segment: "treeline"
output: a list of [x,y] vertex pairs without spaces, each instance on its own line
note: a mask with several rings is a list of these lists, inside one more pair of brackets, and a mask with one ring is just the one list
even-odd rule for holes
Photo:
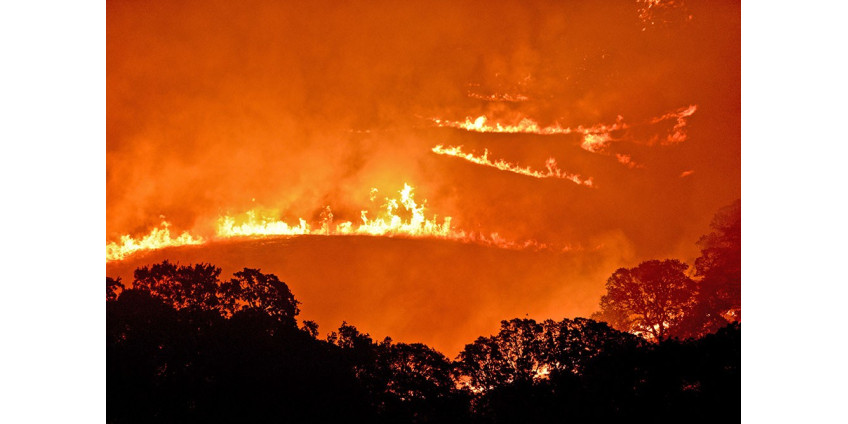
[[222,282],[219,268],[206,264],[183,266],[165,262],[136,270],[132,289],[123,290],[121,281],[107,278],[107,421],[114,423],[141,422],[437,422],[589,422],[637,419],[650,422],[739,420],[740,326],[731,325],[703,338],[655,343],[589,319],[538,322],[528,319],[503,320],[499,334],[470,342],[454,361],[422,344],[393,343],[390,339],[375,341],[347,323],[321,340],[315,323],[306,321],[297,326],[298,303],[285,284],[273,275],[246,268]]
[[119,279],[107,278],[107,421],[111,423],[272,422],[313,423],[353,422],[382,423],[444,423],[653,422],[738,422],[740,418],[740,306],[739,206],[738,202],[718,212],[712,224],[712,232],[698,241],[702,253],[692,270],[679,260],[647,261],[636,267],[618,269],[610,278],[596,318],[537,322],[528,318],[502,321],[498,334],[473,340],[452,360],[424,344],[394,343],[389,337],[379,342],[346,323],[322,340],[315,322],[297,320],[299,303],[286,285],[275,276],[248,267],[222,280],[221,269],[209,264],[181,265],[165,262],[136,269],[130,289]]

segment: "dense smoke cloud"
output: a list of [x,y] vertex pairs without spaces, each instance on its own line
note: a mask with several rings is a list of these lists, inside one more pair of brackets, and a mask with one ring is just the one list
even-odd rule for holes
[[[411,183],[419,200],[426,199],[429,213],[453,217],[454,227],[516,240],[532,240],[574,250],[568,253],[529,252],[494,253],[505,266],[478,278],[461,270],[461,263],[492,266],[494,262],[475,259],[481,248],[463,244],[449,247],[458,265],[425,278],[437,287],[468,285],[467,297],[494,286],[492,301],[478,301],[478,309],[451,312],[456,319],[482,323],[519,314],[566,316],[589,313],[596,304],[605,278],[618,266],[631,266],[643,259],[675,256],[688,261],[698,253],[694,243],[718,208],[740,196],[739,5],[690,3],[662,9],[663,15],[645,13],[645,2],[344,2],[110,1],[107,5],[107,241],[146,232],[166,218],[176,230],[211,237],[218,217],[254,209],[276,211],[281,219],[317,221],[328,204],[337,219],[356,221],[368,205],[372,186],[385,198]],[[404,274],[404,257],[360,252],[369,246],[331,237],[321,249],[338,249],[340,260],[316,259],[319,250],[296,243],[282,247],[286,254],[257,253],[255,266],[279,273],[303,302],[306,315],[313,306],[324,329],[345,318],[366,330],[382,321],[387,334],[400,335],[389,324],[405,322],[403,298],[418,299],[420,314],[462,305],[436,296],[416,296],[408,284],[424,279],[418,274]],[[457,121],[482,115],[508,123],[527,116],[542,125],[587,126],[615,123],[620,115],[628,122],[647,122],[695,104],[698,110],[686,118],[685,141],[662,143],[675,133],[676,118],[611,136],[615,150],[603,155],[585,149],[583,135],[483,134],[433,125],[433,118]],[[494,151],[506,161],[541,170],[551,156],[562,170],[594,179],[591,189],[560,179],[539,180],[432,153],[436,145],[463,146],[463,151]],[[182,258],[236,264],[237,248],[208,246],[208,252]],[[397,305],[393,317],[367,315],[375,301]],[[351,297],[341,287],[360,287],[385,297]],[[514,309],[495,299],[511,292],[534,293],[515,298]],[[422,329],[405,332],[427,342],[438,338]],[[376,263],[363,268],[348,261],[351,255]],[[411,255],[426,255],[428,245],[404,248]],[[320,286],[337,307],[306,288]],[[287,266],[290,256],[304,262],[303,269]],[[453,333],[444,336],[444,345],[457,346]],[[128,263],[109,268],[129,272]],[[335,265],[339,272],[318,271]]]

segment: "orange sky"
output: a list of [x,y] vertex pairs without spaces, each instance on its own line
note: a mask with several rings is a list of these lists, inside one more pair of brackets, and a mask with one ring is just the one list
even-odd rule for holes
[[[740,9],[735,2],[661,2],[648,10],[643,2],[456,2],[274,2],[186,1],[164,2],[109,1],[107,5],[107,242],[147,233],[166,219],[174,231],[185,231],[211,241],[203,245],[159,250],[107,263],[107,274],[130,280],[134,267],[167,258],[185,263],[203,261],[224,267],[226,274],[246,265],[277,274],[302,302],[303,318],[317,320],[324,334],[346,320],[374,336],[424,342],[452,356],[475,337],[495,332],[499,320],[528,315],[538,319],[586,316],[595,310],[606,278],[619,266],[633,266],[646,259],[676,257],[690,262],[697,254],[696,242],[716,210],[740,197]],[[455,241],[355,236],[307,236],[293,239],[225,240],[214,238],[217,218],[254,209],[276,211],[277,220],[318,222],[326,205],[338,220],[358,221],[375,187],[382,197],[396,194],[406,182],[415,187],[416,200],[426,199],[427,215],[450,216],[453,228],[520,241],[532,240],[552,248],[512,250]],[[548,134],[467,131],[460,125],[484,115],[486,125],[517,126],[531,121]],[[545,173],[549,157],[562,172],[591,179],[591,187],[565,178],[536,178],[513,170],[527,168]],[[437,153],[435,146],[458,147],[465,154],[516,165],[512,169]],[[620,123],[614,131],[595,129]]]

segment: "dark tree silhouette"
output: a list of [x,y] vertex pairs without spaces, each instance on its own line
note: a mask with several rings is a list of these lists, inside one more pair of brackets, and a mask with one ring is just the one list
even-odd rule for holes
[[[137,270],[138,287],[119,291],[118,279],[107,279],[107,423],[163,422],[317,422],[426,423],[623,422],[714,422],[739,421],[740,330],[738,322],[701,338],[650,343],[637,336],[585,318],[538,322],[530,319],[502,321],[499,333],[468,344],[454,363],[424,344],[393,343],[388,337],[379,343],[345,322],[325,340],[318,340],[317,323],[305,321],[300,329],[293,324],[298,302],[278,278],[247,268],[222,284],[217,278],[219,270],[209,265],[183,267],[166,262]],[[676,261],[652,261],[613,276],[650,277],[652,282],[637,286],[645,297],[663,298],[688,283],[672,284],[687,267]],[[612,311],[626,317],[632,310]]]
[[460,379],[467,379],[467,384],[474,390],[487,390],[521,381],[529,382],[538,377],[545,371],[541,356],[541,347],[543,327],[531,319],[516,319],[501,322],[501,330],[497,335],[488,337],[479,337],[474,343],[466,345],[464,350],[459,354],[457,368]]
[[192,266],[181,266],[165,260],[161,263],[136,269],[134,273],[133,288],[147,292],[154,296],[159,298],[172,305],[177,309],[191,308],[203,310],[217,310],[220,306],[218,294],[220,269],[210,264],[196,264]]
[[548,320],[543,323],[544,327],[542,349],[542,356],[551,374],[567,373],[576,375],[581,374],[587,365],[597,356],[625,350],[631,350],[641,346],[645,343],[643,339],[633,335],[613,329],[606,323],[584,318],[576,318],[572,320],[566,319],[560,322]]
[[241,271],[236,272],[231,280],[220,284],[219,294],[222,312],[231,315],[244,309],[254,309],[259,310],[276,319],[292,326],[296,325],[295,317],[299,312],[298,303],[286,284],[273,274],[264,274],[258,269],[245,268]]
[[106,276],[106,301],[112,301],[116,300],[121,291],[125,290],[125,286],[122,284],[120,276],[116,279]]
[[741,312],[741,202],[738,200],[732,204],[718,211],[711,224],[712,232],[700,238],[697,244],[701,249],[701,256],[695,260],[696,277],[701,277],[699,302],[711,304],[713,310],[722,314],[728,314],[739,320]]
[[697,285],[695,300],[683,318],[672,331],[679,337],[696,338],[712,333],[732,322],[741,320],[741,202],[737,201],[721,209],[715,215],[711,224],[712,232],[701,237],[697,243],[701,250],[701,256],[695,260],[695,278]]
[[301,330],[310,335],[311,338],[317,339],[319,334],[318,330],[319,326],[316,322],[309,320],[304,320],[302,325]]
[[592,317],[598,320],[605,321],[615,328],[624,331],[639,334],[652,341],[662,341],[670,336],[669,329],[675,327],[683,318],[686,311],[690,310],[694,302],[696,283],[685,274],[688,265],[677,260],[672,259],[663,261],[655,260],[647,261],[634,268],[619,268],[606,282],[607,293],[600,300],[601,311]]

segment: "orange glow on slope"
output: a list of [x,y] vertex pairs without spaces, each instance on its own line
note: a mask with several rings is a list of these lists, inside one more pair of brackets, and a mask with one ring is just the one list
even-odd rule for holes
[[204,243],[203,238],[191,236],[188,232],[184,232],[175,238],[172,239],[169,228],[170,224],[164,221],[161,228],[153,228],[150,233],[137,239],[127,235],[122,236],[119,242],[114,242],[106,244],[106,261],[120,260],[138,251],[159,249],[172,246],[195,245]]
[[511,163],[507,162],[502,159],[492,162],[488,157],[489,152],[486,148],[482,156],[476,156],[471,153],[462,153],[461,146],[447,147],[438,145],[431,149],[435,154],[450,156],[460,158],[476,164],[495,168],[501,170],[540,179],[547,178],[557,178],[569,180],[579,185],[584,185],[588,187],[593,187],[592,178],[584,178],[576,174],[572,174],[561,170],[557,166],[554,158],[549,158],[546,162],[547,172],[535,171],[528,166],[523,168]]

